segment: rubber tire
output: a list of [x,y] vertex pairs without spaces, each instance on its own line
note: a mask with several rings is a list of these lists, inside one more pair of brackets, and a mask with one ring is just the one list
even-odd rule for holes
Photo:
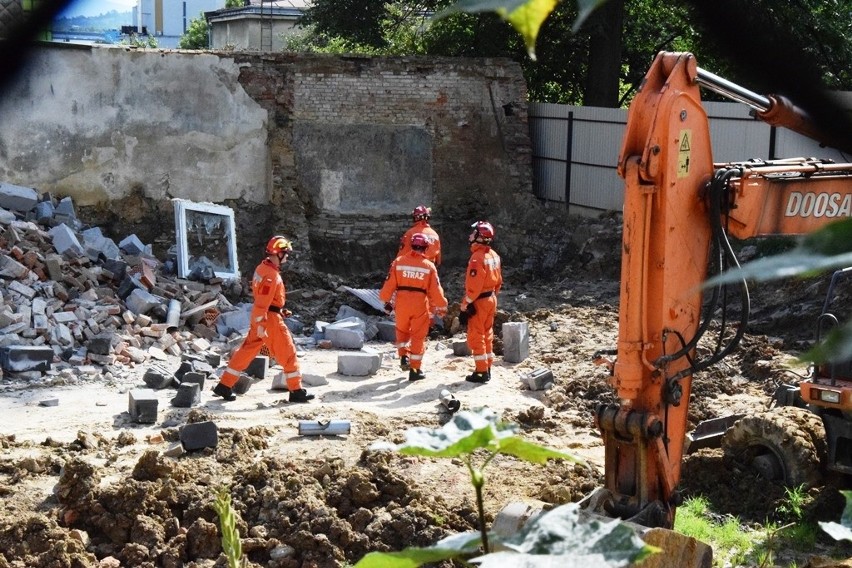
[[828,444],[826,432],[824,424],[821,418],[809,409],[790,406],[775,408],[773,411],[792,420],[804,431],[809,435],[816,451],[817,457],[822,469],[826,465],[828,458]]
[[768,453],[774,454],[783,472],[782,479],[772,480],[782,482],[789,487],[796,487],[803,485],[807,488],[817,485],[821,479],[820,461],[810,433],[803,429],[801,423],[785,412],[776,410],[743,417],[727,430],[720,443],[727,462],[750,467],[756,456]]

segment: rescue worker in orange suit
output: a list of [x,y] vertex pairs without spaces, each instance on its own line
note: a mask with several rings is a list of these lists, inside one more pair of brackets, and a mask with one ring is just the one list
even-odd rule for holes
[[497,298],[503,282],[500,256],[490,247],[495,235],[494,227],[488,221],[478,221],[472,225],[473,232],[469,236],[471,255],[468,263],[465,281],[465,295],[461,303],[460,323],[467,325],[467,342],[474,359],[475,371],[464,379],[469,382],[486,383],[491,379],[491,366],[494,358],[493,349],[493,328],[497,305]]
[[[429,331],[430,314],[440,315],[446,313],[448,303],[441,285],[435,265],[425,257],[429,244],[428,238],[423,233],[415,233],[411,238],[410,251],[397,257],[392,263],[386,280],[379,293],[379,299],[383,302],[386,313],[396,312],[396,345],[403,370],[409,369],[409,381],[422,380],[426,376],[421,369],[426,337]],[[395,306],[390,302],[395,297]]]
[[419,205],[412,212],[413,226],[407,230],[405,234],[401,238],[398,256],[404,255],[411,250],[411,241],[414,234],[418,233],[422,234],[426,238],[428,245],[424,256],[438,267],[441,263],[441,248],[440,239],[436,231],[430,226],[429,221],[431,217],[431,209],[423,205]]
[[237,399],[232,390],[239,378],[242,371],[246,369],[265,345],[274,359],[283,367],[290,402],[307,402],[314,398],[314,394],[309,394],[302,386],[300,370],[295,347],[292,337],[283,320],[292,313],[284,308],[286,293],[284,284],[280,274],[281,267],[293,249],[290,241],[281,236],[274,236],[268,241],[265,251],[267,256],[256,268],[252,282],[252,291],[254,299],[250,317],[250,326],[248,334],[241,345],[233,354],[217,385],[213,389],[213,393],[229,401]]

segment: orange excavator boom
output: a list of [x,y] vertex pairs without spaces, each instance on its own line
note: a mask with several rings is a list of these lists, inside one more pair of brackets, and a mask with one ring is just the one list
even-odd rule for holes
[[[701,287],[710,270],[720,271],[737,263],[727,235],[743,238],[761,235],[800,235],[852,214],[852,164],[838,164],[812,159],[801,159],[714,164],[707,115],[701,103],[699,87],[703,85],[755,107],[759,118],[820,140],[806,115],[782,97],[756,95],[700,69],[693,54],[659,52],[629,108],[627,124],[617,168],[625,183],[620,300],[617,357],[610,365],[610,382],[621,402],[599,407],[595,417],[605,443],[605,485],[587,504],[593,512],[627,520],[649,527],[671,528],[681,499],[677,491],[688,425],[688,410],[693,374],[714,364],[733,350],[745,331],[745,321],[725,338],[726,344],[708,357],[698,358],[696,349],[722,293],[718,290],[703,294]],[[744,281],[739,294],[743,318],[749,313],[748,296]]]

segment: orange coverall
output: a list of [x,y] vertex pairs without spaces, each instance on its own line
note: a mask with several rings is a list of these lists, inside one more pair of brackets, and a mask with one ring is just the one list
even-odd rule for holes
[[490,246],[473,242],[465,280],[465,296],[461,303],[461,311],[465,310],[469,304],[475,304],[475,314],[469,317],[467,324],[467,343],[474,357],[475,371],[480,373],[488,371],[494,358],[493,349],[493,327],[497,304],[497,296],[503,283],[500,257]]
[[420,369],[425,348],[425,339],[429,331],[430,317],[430,306],[437,311],[445,310],[448,303],[441,285],[435,265],[421,253],[413,250],[399,256],[392,263],[386,280],[379,293],[379,299],[387,304],[396,292],[395,304],[397,349],[400,357],[410,355],[410,368],[415,371]]
[[[286,294],[285,287],[278,268],[268,259],[264,259],[255,270],[252,282],[252,289],[254,300],[250,318],[250,327],[247,337],[234,353],[220,379],[220,383],[232,389],[239,378],[240,373],[245,370],[258,354],[265,344],[273,358],[283,367],[288,391],[298,390],[302,388],[301,375],[293,339],[284,322],[283,314]],[[267,336],[262,337],[257,333],[262,326]]]
[[425,219],[418,221],[402,236],[399,249],[398,256],[404,255],[411,250],[411,240],[413,235],[417,233],[421,233],[426,237],[429,244],[425,253],[425,258],[433,262],[437,268],[441,263],[441,248],[440,239],[437,233],[429,224]]

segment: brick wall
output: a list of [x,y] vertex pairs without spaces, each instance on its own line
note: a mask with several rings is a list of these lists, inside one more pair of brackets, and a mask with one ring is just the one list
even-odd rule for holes
[[342,274],[386,268],[397,247],[399,236],[408,227],[410,210],[422,203],[432,206],[435,226],[457,235],[457,247],[447,235],[447,261],[460,263],[467,259],[466,230],[471,222],[486,217],[508,227],[515,215],[517,197],[531,197],[532,188],[525,85],[519,66],[506,60],[431,58],[378,58],[322,56],[237,56],[237,63],[244,65],[239,80],[249,95],[270,112],[269,133],[271,180],[270,201],[282,211],[283,230],[295,233],[301,247],[309,250],[315,268]]

